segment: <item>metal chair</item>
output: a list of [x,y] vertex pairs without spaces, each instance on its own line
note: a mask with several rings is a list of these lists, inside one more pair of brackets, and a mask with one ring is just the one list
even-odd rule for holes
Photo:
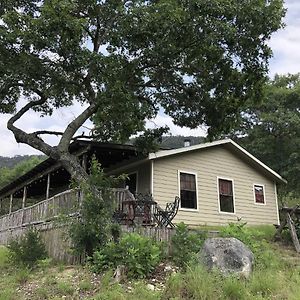
[[163,209],[157,204],[154,206],[154,210],[153,214],[158,226],[162,227],[166,227],[171,226],[169,227],[174,228],[175,226],[172,222],[178,211],[180,199],[178,196],[176,196],[174,202],[168,203],[167,202],[166,207],[167,208]]

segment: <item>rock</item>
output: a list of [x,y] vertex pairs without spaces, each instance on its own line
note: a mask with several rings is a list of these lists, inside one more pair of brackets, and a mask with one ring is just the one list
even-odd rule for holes
[[123,265],[118,265],[113,275],[113,283],[118,283],[120,282],[126,278],[126,267]]
[[249,248],[243,243],[239,240],[235,238],[210,238],[205,241],[202,251],[199,254],[200,261],[204,263],[209,269],[215,268],[219,269],[222,274],[227,275],[231,274],[235,274],[241,277],[248,278],[251,273],[254,260],[253,254]]
[[173,269],[171,265],[166,265],[164,269],[165,272],[169,272],[173,271]]
[[147,284],[147,288],[152,291],[154,291],[155,290],[155,286],[151,284]]

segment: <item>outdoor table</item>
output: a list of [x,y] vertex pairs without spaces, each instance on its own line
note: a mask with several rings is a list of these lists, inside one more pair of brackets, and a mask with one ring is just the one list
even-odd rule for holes
[[141,200],[137,199],[139,200],[136,200],[135,213],[135,218],[139,221],[136,223],[147,225],[151,225],[153,222],[153,207],[157,204],[155,201],[147,199]]
[[127,224],[128,223],[134,223],[135,219],[138,224],[151,224],[153,215],[152,216],[153,206],[157,204],[155,201],[151,200],[135,200],[131,199],[133,200],[127,200],[123,201],[123,208],[126,213]]

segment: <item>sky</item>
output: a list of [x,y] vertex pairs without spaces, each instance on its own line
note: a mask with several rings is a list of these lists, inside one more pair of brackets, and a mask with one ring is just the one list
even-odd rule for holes
[[[288,10],[284,21],[286,25],[285,28],[273,34],[269,44],[273,51],[273,57],[270,61],[269,76],[272,77],[277,73],[279,74],[296,73],[300,72],[300,36],[299,32],[300,28],[300,0],[286,0],[285,6]],[[33,112],[28,113],[19,120],[17,124],[28,132],[41,129],[57,131],[62,131],[67,125],[71,121],[82,111],[83,107],[79,104],[70,107],[61,109],[54,112],[51,117],[39,117],[39,115]],[[0,156],[9,156],[29,154],[38,154],[39,152],[26,145],[16,143],[12,133],[6,127],[7,120],[9,119],[9,115],[0,114]],[[169,125],[171,135],[188,135],[201,136],[205,135],[205,128],[199,128],[192,130],[175,126],[172,122],[171,118],[160,113],[157,118],[148,122],[148,127]],[[51,144],[55,144],[57,140],[54,136],[46,140]],[[82,126],[80,133],[84,132],[87,134],[89,130]],[[87,123],[86,126],[92,128],[92,123]]]

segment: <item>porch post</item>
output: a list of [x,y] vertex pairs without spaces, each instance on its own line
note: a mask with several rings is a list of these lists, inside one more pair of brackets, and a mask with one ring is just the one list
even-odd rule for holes
[[87,155],[85,152],[82,157],[82,167],[83,167],[86,172],[87,170]]
[[10,197],[9,209],[9,213],[10,215],[12,211],[13,199],[13,194],[11,194]]
[[27,193],[27,189],[26,186],[24,186],[23,193],[22,205],[22,209],[24,209],[26,204]]
[[47,181],[46,194],[46,199],[50,198],[49,197],[50,185],[50,172],[47,177]]

